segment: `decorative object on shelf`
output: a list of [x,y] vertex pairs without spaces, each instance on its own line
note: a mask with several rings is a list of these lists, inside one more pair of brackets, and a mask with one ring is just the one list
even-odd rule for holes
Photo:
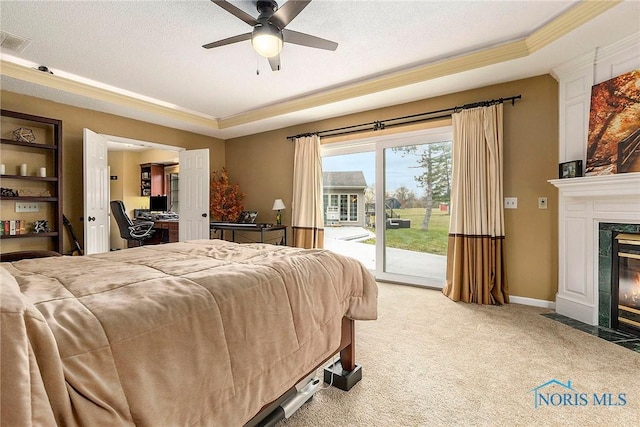
[[582,177],[582,160],[576,160],[568,162],[559,163],[559,179],[568,178]]
[[254,210],[252,211],[243,211],[240,215],[237,220],[237,223],[244,224],[254,224],[258,213],[258,212]]
[[48,176],[46,174],[46,168],[44,167],[40,167],[39,170],[39,177],[44,177]]
[[15,219],[13,220],[4,220],[0,221],[2,229],[2,233],[1,231],[0,234],[5,235],[9,235],[13,236],[22,235],[26,234],[26,221],[19,219]]
[[30,187],[20,188],[20,196],[25,197],[52,197],[52,196],[51,192],[47,189]]
[[6,172],[5,166],[4,164],[0,164],[0,175],[4,175]]
[[27,176],[27,164],[24,164],[24,163],[20,165],[20,176]]
[[227,170],[223,167],[220,171],[213,171],[210,184],[210,205],[211,219],[223,222],[227,221],[231,222],[236,221],[244,209],[242,204],[245,194],[240,192],[238,184],[232,185],[229,181]]
[[3,197],[18,197],[18,192],[19,191],[8,188],[0,188],[0,196]]
[[273,205],[272,210],[277,211],[276,216],[276,222],[277,226],[282,224],[282,219],[281,210],[287,209],[282,199],[276,199]]
[[34,233],[42,233],[51,232],[51,230],[48,225],[48,221],[46,220],[38,220],[34,222]]
[[16,141],[22,142],[26,142],[31,143],[35,142],[35,137],[32,129],[24,128],[20,128],[16,129],[13,131],[13,135]]

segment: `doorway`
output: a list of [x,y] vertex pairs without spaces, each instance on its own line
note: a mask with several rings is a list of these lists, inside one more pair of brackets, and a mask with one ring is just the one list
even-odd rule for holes
[[[108,135],[103,135],[107,140],[108,159],[110,180],[109,184],[110,200],[122,200],[127,210],[128,215],[133,219],[135,210],[142,209],[149,209],[149,197],[142,196],[141,189],[141,164],[156,164],[164,166],[164,173],[162,178],[164,189],[163,193],[169,195],[168,179],[172,176],[176,186],[179,169],[179,152],[184,150],[184,148]],[[125,248],[126,244],[119,234],[115,221],[112,217],[110,221],[109,244],[111,250]],[[177,186],[172,194],[177,202],[179,198]],[[178,212],[178,206],[174,210]],[[170,207],[175,208],[170,203]]]

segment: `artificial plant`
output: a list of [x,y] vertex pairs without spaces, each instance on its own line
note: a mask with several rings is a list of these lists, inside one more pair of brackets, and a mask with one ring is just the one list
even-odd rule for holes
[[237,220],[243,210],[242,201],[246,195],[240,192],[238,184],[232,185],[229,181],[227,170],[223,167],[221,170],[212,172],[210,187],[210,210],[212,219],[224,222],[227,221],[232,222]]

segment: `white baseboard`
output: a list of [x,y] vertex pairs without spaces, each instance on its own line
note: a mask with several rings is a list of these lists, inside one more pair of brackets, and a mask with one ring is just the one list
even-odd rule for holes
[[515,303],[524,305],[540,307],[545,308],[555,309],[555,302],[551,301],[536,299],[526,297],[522,297],[510,295],[509,300],[510,303]]

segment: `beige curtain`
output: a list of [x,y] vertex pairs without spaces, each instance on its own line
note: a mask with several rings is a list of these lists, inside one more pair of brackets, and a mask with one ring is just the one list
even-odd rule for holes
[[314,136],[296,138],[294,142],[295,146],[294,153],[294,170],[292,216],[293,240],[295,247],[306,248],[323,248],[324,231],[323,226],[322,161],[320,151],[320,137]]
[[503,199],[503,105],[499,103],[491,106],[465,110],[453,115],[453,170],[451,200],[451,219],[448,246],[446,282],[443,293],[453,300],[486,304],[499,304],[508,303],[508,290],[505,265]]

